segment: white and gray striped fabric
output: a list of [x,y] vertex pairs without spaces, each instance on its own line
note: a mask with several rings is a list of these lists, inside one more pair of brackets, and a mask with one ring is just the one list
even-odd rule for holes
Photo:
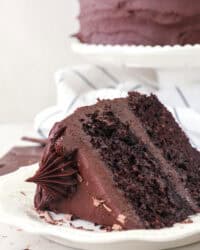
[[60,121],[79,107],[96,103],[97,98],[104,99],[109,99],[126,96],[127,92],[136,90],[142,93],[148,94],[152,93],[156,94],[161,101],[170,109],[176,119],[189,136],[194,146],[200,146],[200,83],[178,84],[160,85],[157,83],[155,74],[150,70],[144,70],[129,68],[124,66],[120,67],[92,65],[86,65],[70,68],[66,68],[57,72],[55,75],[55,79],[57,90],[57,102],[54,107],[50,107],[38,114],[35,119],[35,128],[41,137],[47,137],[50,129],[56,121]]

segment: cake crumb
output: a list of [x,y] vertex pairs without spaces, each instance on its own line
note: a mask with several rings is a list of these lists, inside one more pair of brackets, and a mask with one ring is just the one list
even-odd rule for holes
[[193,223],[193,222],[191,218],[187,218],[187,219],[180,223],[185,224],[189,224]]
[[117,218],[117,221],[123,224],[125,224],[126,216],[122,215],[124,214],[119,214]]

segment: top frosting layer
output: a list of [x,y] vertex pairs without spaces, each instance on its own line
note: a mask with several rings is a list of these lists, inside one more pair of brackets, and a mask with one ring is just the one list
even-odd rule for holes
[[80,0],[81,11],[85,11],[87,12],[93,10],[104,10],[121,8],[125,9],[134,10],[146,10],[159,12],[164,13],[173,13],[182,15],[187,16],[199,15],[200,13],[200,2],[197,0],[190,0],[192,1],[184,0],[131,0],[103,0],[99,1],[95,0]]
[[194,44],[200,42],[200,2],[195,0],[190,1],[184,0],[171,0],[167,1],[163,0],[126,0],[122,1],[116,0],[104,0],[100,1],[94,0],[80,0],[80,14],[79,18],[80,22],[80,31],[77,36],[81,42],[99,44],[118,44],[155,45]]

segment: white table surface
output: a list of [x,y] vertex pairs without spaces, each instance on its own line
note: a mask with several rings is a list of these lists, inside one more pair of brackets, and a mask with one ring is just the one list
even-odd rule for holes
[[[33,235],[25,232],[19,228],[14,228],[16,227],[0,224],[0,250],[23,250],[27,249],[32,250],[69,250],[72,248],[63,247],[65,246],[58,245],[38,235]],[[0,122],[0,156],[7,152],[12,146],[17,145],[26,145],[28,144],[20,141],[20,137],[24,135],[30,136],[34,135],[32,126],[30,123],[12,124],[5,124],[7,123],[1,124]],[[200,243],[189,246],[185,247],[178,248],[184,250],[200,250]]]

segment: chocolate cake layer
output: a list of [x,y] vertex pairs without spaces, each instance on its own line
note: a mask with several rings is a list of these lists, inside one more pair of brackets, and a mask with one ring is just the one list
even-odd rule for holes
[[91,0],[80,0],[80,14],[79,18],[80,24],[80,30],[77,36],[82,43],[97,44],[109,44],[114,45],[118,44],[139,45],[172,45],[179,44],[183,45],[188,44],[195,44],[200,42],[200,2],[193,0],[189,2],[186,0],[171,0],[167,1],[163,0],[127,0],[121,1],[117,0],[105,0],[101,1]]
[[154,95],[148,96],[142,96],[136,93],[132,93],[129,97],[129,107],[140,120],[142,125],[146,131],[151,140],[154,144],[162,153],[165,159],[172,165],[179,175],[184,186],[186,190],[189,190],[199,207],[200,205],[200,199],[198,191],[196,190],[200,188],[200,171],[199,173],[200,165],[200,155],[198,151],[190,145],[189,140],[185,134],[179,126],[175,121],[171,114],[158,100]]
[[[152,124],[149,119],[149,126],[162,138],[158,131],[164,126],[162,120],[164,116],[168,117],[167,111],[160,115],[157,111],[157,107],[166,110],[155,97],[149,97],[135,93],[130,93],[128,98],[100,101],[95,105],[81,108],[64,120],[56,124],[50,133],[49,140],[38,171],[34,177],[28,180],[38,183],[35,199],[35,208],[42,210],[49,210],[59,213],[70,213],[78,217],[104,225],[120,229],[145,228],[162,228],[184,220],[190,215],[199,212],[198,194],[198,188],[189,188],[183,180],[183,174],[178,169],[178,162],[169,161],[166,157],[163,149],[158,146],[149,132],[147,121],[147,106],[152,107],[152,112],[148,111],[149,117],[154,110],[152,117]],[[185,146],[198,163],[195,164],[200,164],[199,152],[193,150],[187,138],[171,116],[171,122],[165,124],[165,130],[172,131],[173,129],[182,134],[185,139]],[[191,183],[200,182],[200,176],[197,172]],[[181,146],[182,138],[177,146],[181,154]],[[173,144],[168,143],[168,149],[173,148]],[[170,137],[165,137],[165,140],[170,142]],[[156,126],[152,125],[156,120]],[[191,170],[194,165],[190,165]],[[190,170],[187,168],[188,175]],[[156,100],[158,104],[154,105]]]

